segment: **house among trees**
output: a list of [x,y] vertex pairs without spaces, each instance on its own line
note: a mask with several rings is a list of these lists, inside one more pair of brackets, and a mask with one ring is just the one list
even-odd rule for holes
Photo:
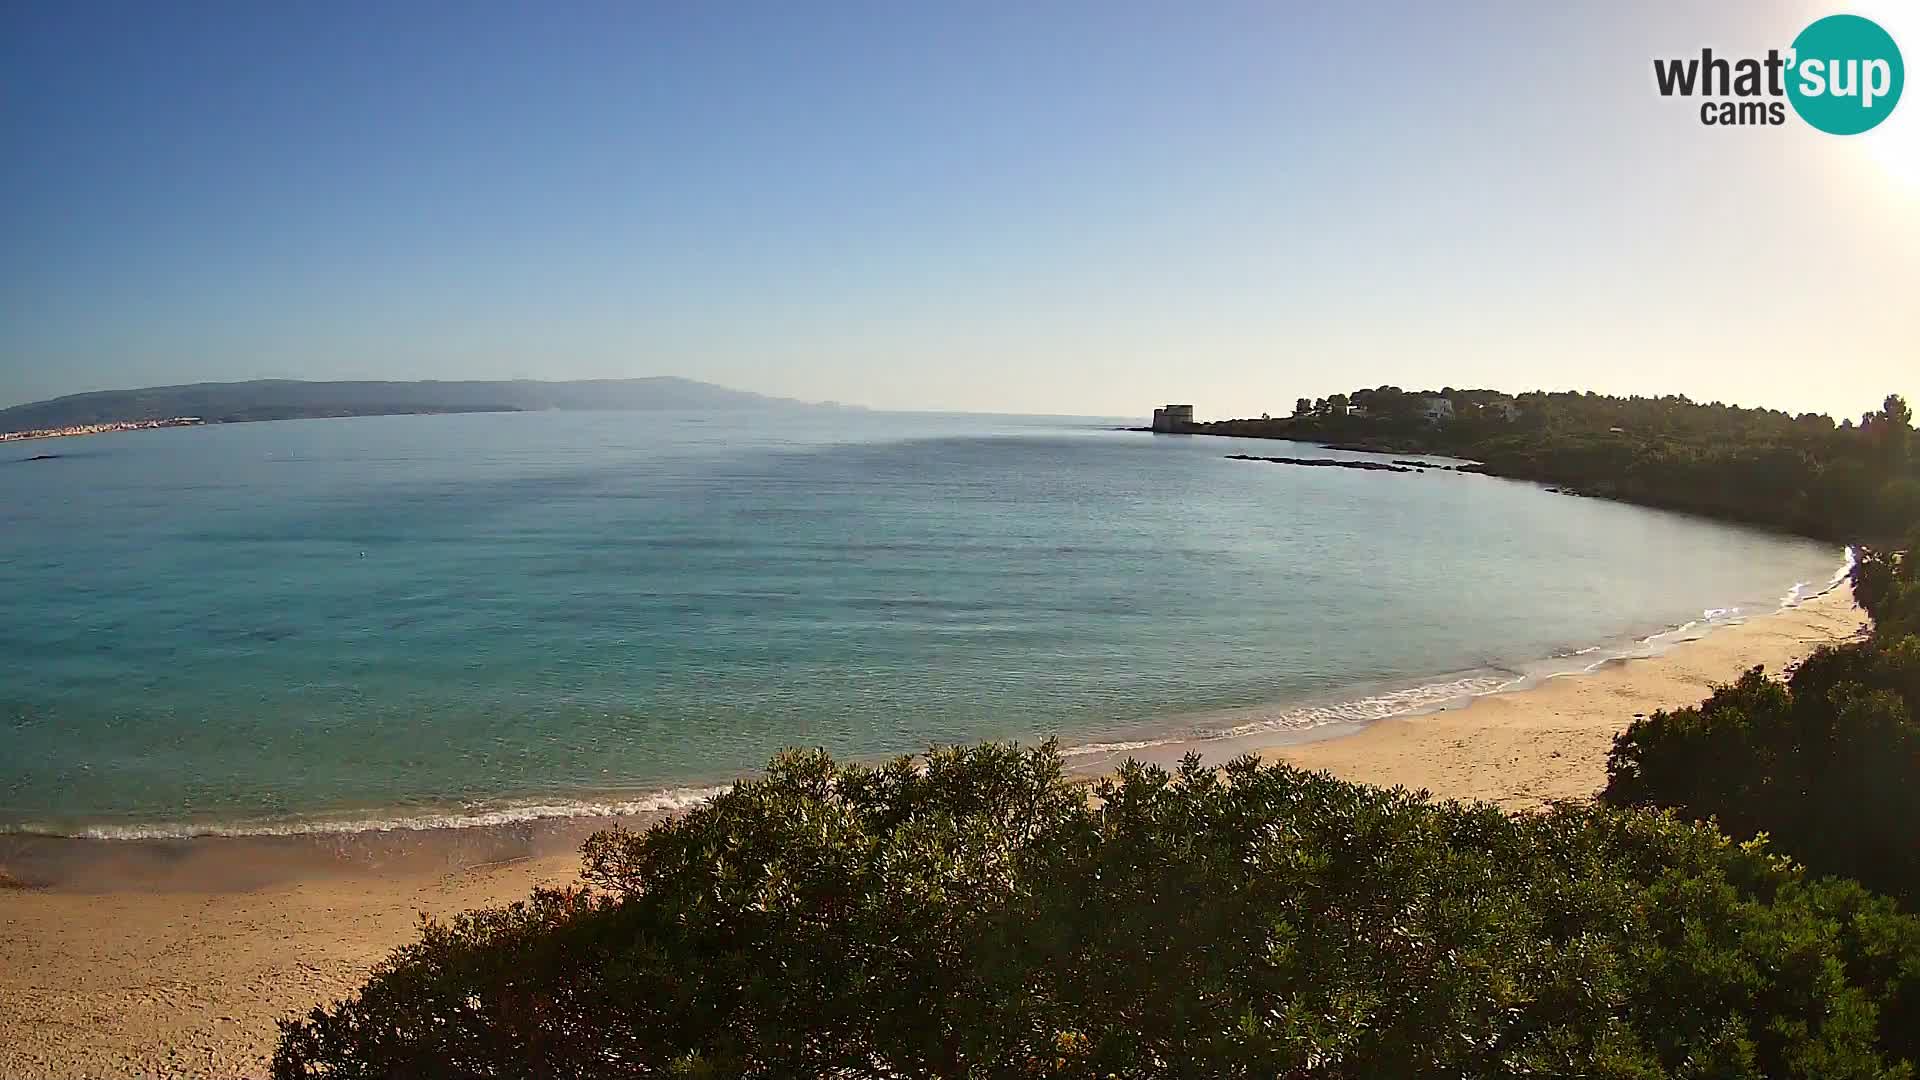
[[1421,395],[1417,400],[1424,418],[1428,423],[1441,423],[1450,422],[1454,417],[1454,405],[1449,397],[1438,395]]

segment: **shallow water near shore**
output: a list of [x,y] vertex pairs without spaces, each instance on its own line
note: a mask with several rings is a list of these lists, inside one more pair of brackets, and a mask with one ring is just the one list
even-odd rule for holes
[[1096,420],[797,411],[696,415],[546,413],[301,421],[106,435],[64,442],[61,459],[0,471],[0,831],[107,837],[344,832],[672,811],[795,744],[861,757],[920,750],[935,742],[1056,735],[1084,763],[1173,738],[1321,735],[1647,648],[1825,586],[1842,561],[1836,547],[1472,475],[1310,469],[1226,460],[1229,453],[1365,458],[1296,444],[1124,433]]

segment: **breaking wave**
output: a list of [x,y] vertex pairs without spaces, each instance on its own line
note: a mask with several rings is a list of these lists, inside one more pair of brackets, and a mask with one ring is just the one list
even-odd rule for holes
[[1298,706],[1206,732],[1203,738],[1216,739],[1237,738],[1269,732],[1297,732],[1330,725],[1364,723],[1432,710],[1470,698],[1497,692],[1520,685],[1524,678],[1512,672],[1494,675],[1476,675],[1402,689],[1334,703]]
[[420,831],[481,826],[503,826],[549,819],[610,817],[649,813],[668,813],[691,809],[730,789],[730,785],[698,788],[672,788],[626,800],[551,800],[490,807],[476,805],[457,810],[386,817],[192,823],[188,822],[92,826],[75,829],[28,823],[0,831],[109,840],[159,840],[217,836],[228,837],[299,836],[380,832]]

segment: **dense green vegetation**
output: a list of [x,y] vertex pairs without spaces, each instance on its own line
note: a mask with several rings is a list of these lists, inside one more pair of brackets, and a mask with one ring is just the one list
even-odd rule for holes
[[1871,639],[1817,650],[1782,682],[1756,668],[1695,707],[1662,711],[1635,722],[1615,740],[1605,799],[1619,805],[1668,807],[1689,818],[1712,819],[1737,839],[1768,834],[1779,847],[1819,872],[1852,877],[1920,911],[1920,721],[1920,585],[1914,558],[1867,550],[1853,569],[1856,597],[1876,620]]
[[1517,816],[1240,760],[1219,773],[1191,759],[1175,774],[1136,766],[1092,791],[1066,782],[1055,750],[984,746],[868,769],[801,752],[775,759],[766,775],[644,835],[604,833],[586,847],[589,891],[542,891],[525,902],[437,926],[389,960],[356,998],[285,1026],[274,1069],[278,1077],[1032,1076],[1493,1077],[1905,1077],[1920,1036],[1920,922],[1849,883],[1813,882],[1769,851],[1669,817],[1581,806]]
[[1488,390],[1407,391],[1385,386],[1313,401],[1300,400],[1294,417],[1196,424],[1198,433],[1303,440],[1389,451],[1442,453],[1473,459],[1486,473],[1553,484],[1579,492],[1770,526],[1835,540],[1896,540],[1920,517],[1920,454],[1911,454],[1911,412],[1901,397],[1889,396],[1881,409],[1840,425],[1824,416],[1694,403],[1683,397],[1621,398],[1592,394],[1535,392],[1514,397]]

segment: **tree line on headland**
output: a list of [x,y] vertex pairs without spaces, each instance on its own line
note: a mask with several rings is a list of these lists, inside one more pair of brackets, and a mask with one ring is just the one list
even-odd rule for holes
[[[1818,650],[1783,681],[1755,669],[1700,704],[1639,718],[1616,739],[1600,799],[1517,815],[1240,759],[1217,771],[1192,756],[1174,771],[1132,764],[1091,788],[1068,781],[1055,746],[946,748],[876,767],[836,763],[823,752],[786,752],[761,776],[645,833],[603,832],[585,845],[585,888],[538,890],[526,901],[436,924],[387,960],[357,995],[282,1025],[276,1077],[1272,1077],[1353,1080],[1364,1077],[1903,1078],[1920,1056],[1920,572],[1899,546],[1864,544],[1851,583],[1874,624],[1869,638]],[[1660,400],[1633,402],[1548,394],[1475,441],[1550,472],[1716,514],[1778,496],[1854,514],[1810,532],[1873,539],[1904,531],[1920,545],[1920,513],[1896,521],[1877,502],[1913,479],[1911,430],[1898,398],[1857,426]],[[1689,483],[1643,488],[1604,465],[1689,460]],[[1311,401],[1295,431],[1386,441]],[[1736,503],[1708,481],[1748,470],[1789,481]],[[1462,451],[1468,443],[1408,424],[1393,449]],[[1847,482],[1863,504],[1822,501],[1809,476]]]
[[1309,441],[1354,449],[1441,454],[1474,460],[1474,471],[1556,485],[1576,492],[1745,522],[1841,541],[1898,539],[1920,515],[1920,456],[1910,454],[1912,413],[1904,399],[1889,395],[1881,409],[1837,424],[1827,415],[1696,403],[1682,396],[1624,398],[1588,393],[1529,393],[1513,396],[1490,390],[1407,391],[1385,386],[1296,403],[1294,416],[1195,423],[1192,433]]

